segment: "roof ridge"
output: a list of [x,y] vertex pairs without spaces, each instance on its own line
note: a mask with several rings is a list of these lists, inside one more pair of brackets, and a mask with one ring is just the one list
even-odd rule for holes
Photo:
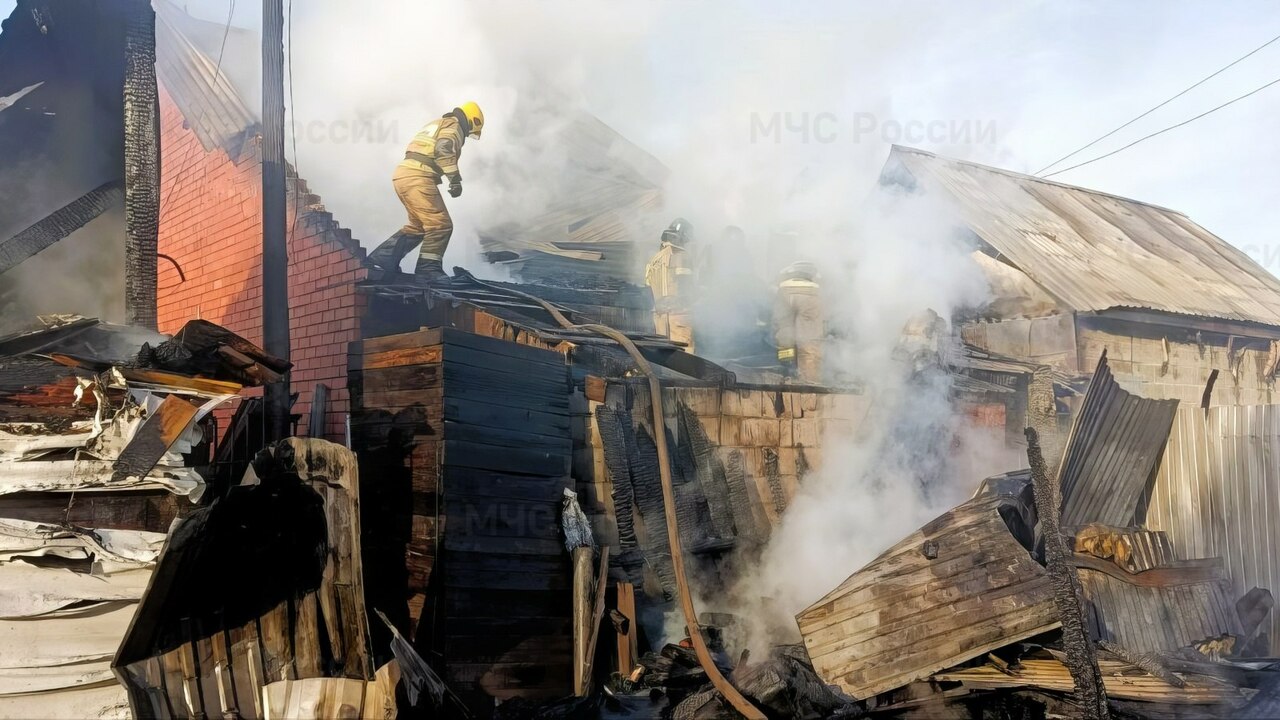
[[900,152],[926,156],[946,161],[969,166],[1023,180],[1027,180],[1072,190],[1080,191],[1113,199],[1145,206],[1176,214],[1191,219],[1186,213],[1153,203],[1095,189],[1056,181],[968,160],[960,159],[906,146],[894,144],[891,148],[891,153]]

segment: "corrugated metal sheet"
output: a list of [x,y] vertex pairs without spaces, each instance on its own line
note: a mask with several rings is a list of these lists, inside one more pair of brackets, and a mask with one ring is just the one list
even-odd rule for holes
[[1177,400],[1151,400],[1134,395],[1121,388],[1114,379],[1104,354],[1100,360],[1073,428],[1064,456],[1060,475],[1062,491],[1062,525],[1075,527],[1097,522],[1117,526],[1132,526],[1137,505],[1160,460],[1178,405]]
[[[255,34],[240,28],[229,28],[194,18],[166,0],[155,0],[156,19],[157,75],[160,84],[173,100],[205,149],[225,148],[257,122],[256,111],[248,106],[243,98],[251,96],[252,88],[235,86],[238,79],[241,86],[248,85],[246,79],[229,77],[232,67],[242,64],[230,62],[239,54],[256,52],[257,39]],[[216,62],[221,52],[223,63]],[[222,47],[224,34],[227,48]]]
[[[1159,473],[1147,500],[1146,526],[1166,531],[1180,557],[1222,557],[1236,599],[1255,586],[1278,592],[1280,576],[1280,405],[1232,407],[1185,408],[1178,413]],[[1280,652],[1280,617],[1271,613],[1269,630],[1273,653]]]
[[1101,311],[1114,308],[1140,308],[1203,317],[1230,319],[1280,325],[1280,281],[1243,253],[1177,212],[1121,197],[895,146],[881,182],[899,182],[902,167],[926,191],[952,199],[963,222],[977,235],[1064,304],[1078,311]]
[[1080,568],[1078,572],[1085,600],[1086,622],[1094,638],[1116,643],[1131,651],[1139,653],[1175,650],[1209,638],[1225,634],[1239,634],[1239,626],[1230,589],[1225,580],[1210,580],[1185,584],[1151,587],[1141,586],[1093,569]]

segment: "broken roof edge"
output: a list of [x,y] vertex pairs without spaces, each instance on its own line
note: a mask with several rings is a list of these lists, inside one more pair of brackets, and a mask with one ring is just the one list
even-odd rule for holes
[[955,158],[907,146],[894,144],[890,149],[889,159],[894,159],[895,154],[899,153],[922,156],[967,166],[1025,181],[1030,181],[1054,186],[1065,189],[1093,194],[1128,203],[1138,204],[1178,215],[1194,222],[1190,217],[1183,212],[1153,203],[1078,185],[1074,185],[967,160]]
[[909,194],[930,193],[957,211],[956,225],[965,227],[1060,304],[1073,310],[1096,312],[1124,305],[1207,318],[1246,321],[1280,328],[1280,279],[1242,251],[1179,212],[1148,203],[896,145],[880,174],[880,192],[902,190]]

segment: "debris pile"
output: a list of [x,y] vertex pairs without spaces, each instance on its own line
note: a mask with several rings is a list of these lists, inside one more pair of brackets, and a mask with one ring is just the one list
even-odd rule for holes
[[152,577],[169,523],[193,510],[205,495],[213,410],[245,387],[289,369],[287,364],[268,357],[249,342],[211,323],[195,320],[173,338],[142,329],[71,316],[41,317],[42,328],[0,339],[0,519],[0,644],[0,715],[127,717],[127,698],[112,669],[112,660]]
[[819,675],[874,712],[897,711],[931,716],[979,707],[1031,707],[1072,716],[1105,717],[1108,709],[1141,717],[1177,716],[1181,709],[1199,716],[1238,716],[1264,695],[1280,672],[1262,628],[1274,602],[1267,590],[1255,589],[1242,598],[1233,598],[1221,558],[1179,558],[1165,533],[1145,528],[1143,497],[1156,474],[1178,401],[1150,400],[1127,392],[1114,381],[1104,355],[1092,379],[1057,473],[1045,470],[1034,431],[1028,429],[1031,470],[988,479],[974,497],[899,542],[797,617],[808,655]]

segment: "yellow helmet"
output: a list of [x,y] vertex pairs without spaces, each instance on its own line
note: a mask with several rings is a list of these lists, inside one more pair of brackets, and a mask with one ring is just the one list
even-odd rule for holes
[[484,124],[484,115],[478,104],[474,102],[466,102],[458,108],[468,120],[471,129],[469,135],[479,138]]

